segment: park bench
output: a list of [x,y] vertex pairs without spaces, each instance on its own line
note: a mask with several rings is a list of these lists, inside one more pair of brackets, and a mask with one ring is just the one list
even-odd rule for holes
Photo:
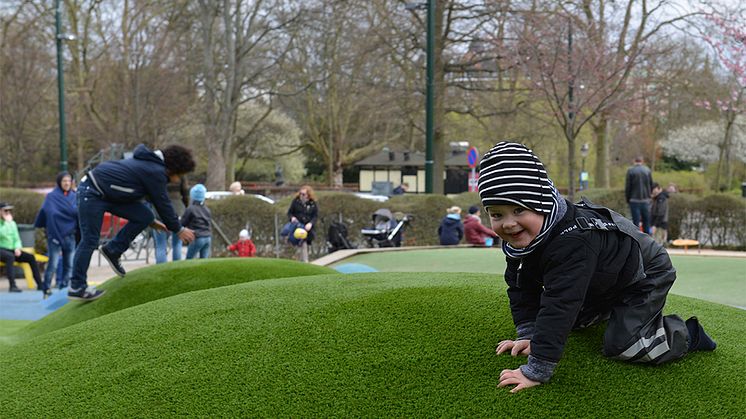
[[[25,278],[29,289],[35,289],[36,285],[34,280],[32,271],[30,266],[28,263],[14,262],[14,266],[21,267],[24,273]],[[30,247],[24,247],[22,251],[32,254],[35,258],[38,263],[48,263],[48,257],[40,254],[36,254],[34,248]],[[6,268],[6,273],[9,277],[15,274],[15,272],[8,272],[12,269]],[[0,267],[5,266],[4,262],[0,262]]]
[[685,253],[689,252],[688,251],[688,247],[691,246],[697,246],[698,250],[698,253],[701,253],[701,247],[699,241],[691,239],[676,239],[671,242],[672,245],[678,247],[684,247]]

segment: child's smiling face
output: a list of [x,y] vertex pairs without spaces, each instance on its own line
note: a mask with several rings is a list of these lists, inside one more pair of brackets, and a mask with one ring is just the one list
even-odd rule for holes
[[546,216],[517,205],[494,205],[485,208],[490,216],[491,226],[494,232],[503,240],[509,244],[514,248],[519,249],[527,247],[536,237],[540,232]]

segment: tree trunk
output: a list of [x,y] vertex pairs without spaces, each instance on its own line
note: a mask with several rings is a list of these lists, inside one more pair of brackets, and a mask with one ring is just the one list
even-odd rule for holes
[[596,158],[595,176],[594,185],[597,188],[610,188],[610,175],[609,171],[610,163],[610,142],[608,134],[609,134],[610,125],[608,120],[605,115],[601,115],[598,125],[594,123],[593,128],[596,140],[595,154]]

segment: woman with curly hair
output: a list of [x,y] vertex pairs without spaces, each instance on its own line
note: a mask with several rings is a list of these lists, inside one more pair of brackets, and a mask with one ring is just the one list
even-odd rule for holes
[[307,232],[307,237],[302,242],[300,246],[301,250],[301,260],[308,263],[308,246],[313,242],[315,235],[315,226],[318,216],[318,208],[313,189],[308,185],[302,185],[291,203],[287,213],[288,219],[291,223],[299,223]]

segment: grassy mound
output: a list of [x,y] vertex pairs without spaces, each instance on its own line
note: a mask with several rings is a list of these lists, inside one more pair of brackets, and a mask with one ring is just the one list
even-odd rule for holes
[[493,275],[440,273],[377,273],[350,275],[334,275],[259,281],[189,293],[147,303],[31,339],[0,351],[0,408],[4,417],[151,416],[155,417],[194,416],[302,417],[357,416],[430,417],[452,416],[523,417],[738,417],[746,408],[741,389],[746,388],[746,312],[683,297],[671,297],[670,309],[686,316],[696,313],[720,346],[714,353],[696,353],[674,363],[657,367],[616,362],[600,356],[603,328],[596,327],[571,335],[565,355],[551,383],[513,395],[495,386],[501,369],[518,367],[524,359],[493,354],[498,339],[515,335],[502,284]]
[[326,274],[334,271],[328,268],[282,259],[242,258],[191,260],[150,266],[130,272],[125,278],[115,278],[104,283],[100,288],[108,290],[106,294],[94,303],[70,302],[50,315],[29,325],[23,332],[29,336],[42,334],[110,313],[147,302],[183,293],[264,279]]

